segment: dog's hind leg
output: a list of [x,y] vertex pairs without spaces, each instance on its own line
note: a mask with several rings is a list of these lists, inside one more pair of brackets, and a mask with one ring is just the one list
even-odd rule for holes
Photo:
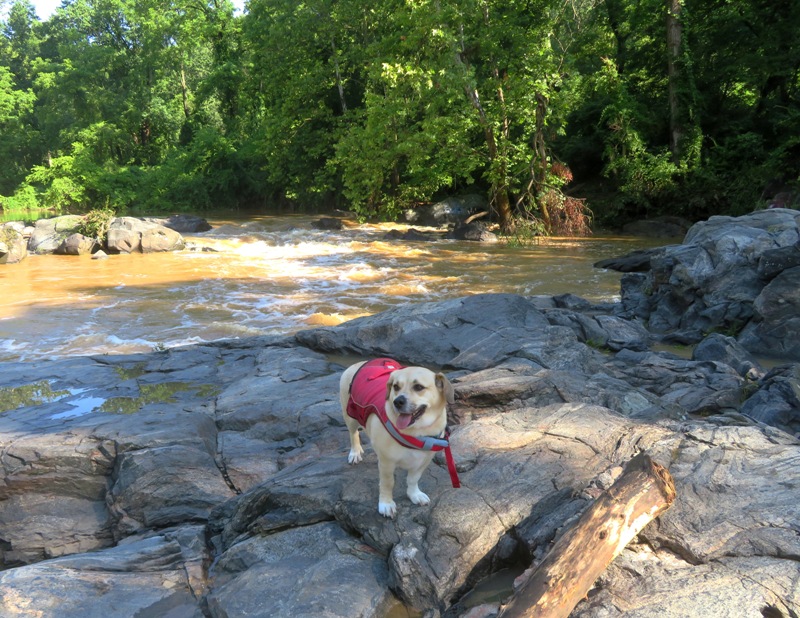
[[349,433],[351,447],[348,456],[348,464],[357,464],[361,462],[363,457],[363,448],[361,442],[359,431],[359,424],[351,419],[347,418],[345,419]]

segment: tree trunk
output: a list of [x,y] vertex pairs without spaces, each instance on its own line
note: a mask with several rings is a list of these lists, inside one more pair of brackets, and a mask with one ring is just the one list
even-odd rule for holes
[[610,27],[615,39],[616,45],[616,64],[618,75],[624,74],[628,52],[627,51],[627,43],[628,35],[623,32],[624,13],[624,9],[621,3],[617,0],[607,0],[604,4],[609,22]]
[[537,102],[535,121],[535,134],[533,140],[533,162],[532,177],[535,183],[533,188],[547,233],[551,233],[553,229],[551,215],[548,208],[545,188],[547,179],[547,153],[544,129],[547,110],[547,98],[539,92],[535,94]]
[[490,162],[497,173],[497,177],[493,179],[492,184],[493,199],[497,210],[500,228],[505,233],[513,233],[514,225],[511,206],[508,191],[505,166],[503,162],[499,161],[497,144],[493,129],[482,106],[477,89],[473,88],[468,84],[463,87],[478,115],[480,123],[483,128],[489,156]]
[[631,540],[653,519],[670,507],[676,496],[673,480],[667,470],[654,462],[643,452],[629,462],[620,478],[591,505],[572,528],[565,532],[500,614],[500,618],[566,618],[580,600],[584,598],[598,577]]
[[332,57],[334,64],[336,83],[340,101],[341,110],[342,114],[346,114],[347,110],[347,106],[345,96],[343,85],[341,78],[337,51],[333,37],[331,40]]
[[189,104],[188,89],[185,75],[185,71],[183,61],[181,61],[180,74],[181,82],[182,98],[183,108],[184,114],[186,119],[189,119],[191,115],[191,112]]
[[668,90],[670,114],[670,149],[674,163],[679,164],[682,153],[681,148],[684,131],[681,118],[682,114],[679,96],[679,88],[680,72],[678,64],[681,55],[682,29],[680,18],[682,6],[682,0],[666,0],[667,4],[666,24],[667,33]]
[[[497,211],[499,227],[504,234],[512,234],[515,227],[511,203],[508,190],[506,162],[500,159],[496,137],[491,123],[481,103],[477,88],[469,83],[465,44],[463,38],[463,24],[461,30],[462,39],[460,45],[460,50],[455,52],[455,62],[464,69],[465,82],[463,87],[465,93],[471,104],[477,113],[480,124],[483,129],[488,151],[490,166],[493,171],[491,199]],[[498,95],[503,106],[505,102],[498,71],[495,75],[498,79]],[[484,6],[484,18],[488,23],[488,8]],[[509,127],[504,117],[504,131]]]

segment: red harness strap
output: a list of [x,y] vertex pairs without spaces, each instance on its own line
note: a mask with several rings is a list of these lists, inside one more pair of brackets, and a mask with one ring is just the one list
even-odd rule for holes
[[451,482],[454,488],[461,487],[449,441],[449,431],[445,430],[443,437],[425,437],[421,438],[401,433],[391,422],[385,413],[386,389],[390,373],[404,367],[390,358],[378,358],[364,364],[356,373],[350,387],[350,395],[347,405],[347,414],[364,426],[370,414],[376,413],[386,429],[397,442],[407,448],[437,452],[444,451]]

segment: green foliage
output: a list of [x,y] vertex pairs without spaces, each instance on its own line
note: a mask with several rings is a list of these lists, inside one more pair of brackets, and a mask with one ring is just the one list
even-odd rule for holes
[[533,216],[519,219],[511,232],[501,234],[500,237],[503,242],[510,247],[519,248],[525,248],[539,244],[541,238],[547,235],[547,228],[542,220]]
[[0,160],[3,164],[0,168],[0,195],[7,195],[12,194],[25,175],[26,154],[29,148],[29,142],[36,139],[28,124],[35,100],[35,94],[29,89],[20,89],[15,83],[15,76],[8,68],[0,65]]
[[41,206],[50,207],[61,209],[72,207],[78,207],[87,205],[85,188],[77,172],[75,164],[75,157],[71,155],[66,155],[52,159],[49,166],[39,165],[33,167],[26,179],[27,185],[42,188],[36,197]]
[[[593,217],[606,224],[663,212],[697,218],[719,213],[740,213],[760,205],[760,191],[772,178],[797,187],[800,150],[800,47],[791,44],[800,28],[800,4],[737,0],[681,0],[679,40],[667,41],[664,0],[421,0],[381,3],[358,0],[250,0],[246,14],[237,17],[229,0],[201,4],[187,0],[69,0],[46,22],[38,21],[29,0],[16,0],[0,28],[0,201],[5,211],[38,208],[88,211],[98,206],[156,211],[226,208],[257,204],[353,208],[362,217],[393,218],[407,206],[465,190],[485,192],[502,225],[510,215],[519,219],[519,238],[545,233],[585,234]],[[581,192],[602,186],[587,204]],[[562,162],[570,177],[557,172]]]
[[23,185],[11,197],[0,197],[0,202],[4,215],[4,220],[27,219],[29,214],[36,211],[40,208],[35,188],[28,185]]
[[101,244],[106,242],[109,226],[116,214],[112,208],[107,207],[97,208],[91,210],[83,216],[83,220],[77,231],[87,237],[97,239]]
[[236,197],[247,193],[247,175],[231,141],[211,128],[204,128],[197,132],[188,147],[169,156],[159,168],[150,172],[151,196],[141,204],[145,208],[157,211],[172,208],[178,210],[207,209],[217,207],[231,207],[236,205]]

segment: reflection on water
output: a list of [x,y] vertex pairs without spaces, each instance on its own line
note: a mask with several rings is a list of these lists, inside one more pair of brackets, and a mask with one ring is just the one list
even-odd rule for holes
[[634,238],[551,239],[525,249],[456,241],[416,242],[383,240],[384,233],[396,225],[360,225],[348,220],[345,229],[335,232],[310,229],[311,216],[265,216],[245,221],[211,221],[215,229],[186,239],[196,248],[172,254],[121,255],[102,260],[69,256],[32,256],[18,264],[0,266],[0,360],[23,360],[79,354],[126,353],[234,337],[288,333],[319,325],[333,325],[360,316],[372,314],[402,303],[444,299],[483,292],[511,292],[525,295],[573,293],[595,301],[616,299],[619,292],[619,274],[592,268],[593,262],[653,244]]

